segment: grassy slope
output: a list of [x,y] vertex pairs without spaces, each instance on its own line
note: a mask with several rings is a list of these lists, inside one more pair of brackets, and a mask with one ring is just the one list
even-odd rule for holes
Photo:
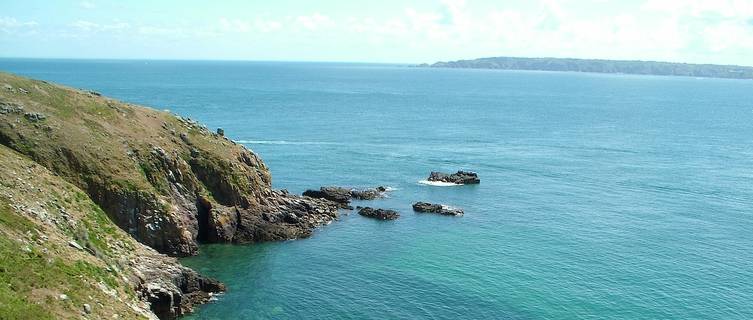
[[[127,279],[135,276],[128,271],[127,259],[140,251],[138,244],[112,223],[102,211],[80,189],[64,181],[39,165],[4,146],[0,146],[0,319],[23,319],[108,318],[118,315],[121,319],[146,318],[148,307],[136,299],[136,294]],[[87,249],[81,251],[69,245],[72,239]],[[91,305],[91,314],[84,313],[84,304]],[[66,295],[68,299],[61,299],[61,295]]]
[[[195,209],[185,207],[195,202],[190,198],[199,193],[213,203],[219,203],[230,207],[259,201],[261,192],[271,186],[271,177],[265,165],[249,150],[209,131],[200,125],[165,112],[133,105],[79,90],[0,72],[0,104],[22,106],[24,111],[0,113],[0,143],[25,155],[82,189],[105,210],[115,223],[145,243],[168,254],[183,255],[195,253]],[[166,218],[166,226],[154,232],[145,229],[145,221],[149,219],[160,221]],[[130,216],[135,204],[141,214],[148,213],[153,216],[135,218]],[[30,119],[25,113],[45,115],[43,120]]]
[[[261,162],[257,172],[247,172],[247,168],[234,166],[243,148],[213,134],[208,134],[202,126],[188,124],[177,117],[166,112],[140,107],[73,89],[40,81],[15,76],[0,72],[0,84],[8,84],[15,88],[26,88],[28,94],[20,94],[0,89],[0,100],[19,104],[24,107],[24,112],[39,112],[48,118],[35,124],[21,115],[6,118],[9,123],[16,123],[14,132],[24,138],[15,139],[12,148],[31,156],[38,162],[53,166],[75,182],[79,182],[84,174],[96,174],[102,179],[111,180],[130,188],[147,190],[165,195],[167,182],[161,177],[149,177],[148,172],[157,168],[143,158],[152,151],[154,145],[168,151],[176,150],[182,158],[189,158],[192,147],[207,155],[204,161],[213,162],[234,169],[226,173],[232,175],[239,188],[249,191],[253,190],[247,175],[256,176],[268,186],[270,178],[266,168]],[[56,164],[60,161],[59,148],[66,148],[76,153],[80,168],[74,171]],[[184,132],[191,142],[190,147],[179,137]]]

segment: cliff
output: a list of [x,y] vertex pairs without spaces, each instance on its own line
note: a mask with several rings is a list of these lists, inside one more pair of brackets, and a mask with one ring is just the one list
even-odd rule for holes
[[[337,206],[329,201],[296,196],[271,188],[271,176],[266,166],[252,151],[190,120],[164,112],[117,101],[95,93],[0,73],[0,142],[3,158],[3,201],[9,211],[3,213],[28,225],[30,229],[3,226],[9,239],[29,233],[59,239],[51,256],[68,262],[81,261],[103,268],[114,264],[128,275],[113,277],[116,284],[123,279],[123,287],[135,288],[133,301],[145,302],[159,318],[172,318],[190,310],[192,304],[205,301],[209,292],[221,291],[221,285],[179,265],[174,259],[161,255],[184,256],[196,254],[200,242],[245,243],[308,237],[314,228],[337,218]],[[56,206],[71,197],[80,201],[77,212],[64,204],[65,212]],[[72,258],[61,258],[77,248],[66,246],[67,240],[85,242]],[[32,293],[39,288],[32,288],[27,292],[15,292],[19,298],[39,302]],[[45,218],[49,212],[55,212],[57,219],[75,226],[50,222]],[[24,210],[35,206],[47,210],[42,216]],[[88,228],[107,228],[107,235],[100,235]],[[8,245],[12,250],[24,245],[11,240]],[[63,185],[70,194],[54,189],[55,185]],[[24,178],[28,168],[33,168],[34,173]],[[38,262],[24,260],[19,262],[34,265]],[[19,178],[30,186],[16,184]],[[39,191],[33,197],[26,189]]]
[[225,286],[216,281],[202,277],[195,272],[179,265],[176,259],[165,256],[135,241],[111,222],[103,211],[78,188],[41,166],[4,146],[0,146],[0,284],[0,319],[63,319],[74,318],[111,319],[115,314],[124,319],[143,318],[172,318],[190,311],[193,305],[207,301],[211,293],[223,291]]

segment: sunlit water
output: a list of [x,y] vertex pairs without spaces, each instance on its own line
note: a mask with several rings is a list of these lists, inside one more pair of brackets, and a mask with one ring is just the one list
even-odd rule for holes
[[[93,90],[124,100],[164,109],[202,121],[211,128],[224,127],[226,134],[257,152],[271,168],[275,187],[297,193],[324,185],[364,187],[383,185],[395,188],[388,198],[367,205],[400,210],[401,218],[390,222],[370,220],[344,210],[342,219],[317,230],[310,239],[245,246],[204,245],[199,256],[183,260],[185,264],[225,282],[230,289],[215,302],[200,308],[190,319],[753,319],[753,81],[560,73],[425,69],[380,65],[290,63],[0,60],[0,69]],[[454,171],[460,168],[479,172],[482,182],[476,186],[445,187],[420,184],[432,170]],[[464,207],[466,215],[458,218],[413,213],[409,205],[418,200]]]

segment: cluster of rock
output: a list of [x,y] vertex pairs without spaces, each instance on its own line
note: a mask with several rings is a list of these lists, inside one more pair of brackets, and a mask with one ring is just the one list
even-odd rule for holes
[[34,112],[28,112],[24,114],[24,117],[28,120],[32,122],[36,122],[44,120],[47,118],[45,114]]
[[3,87],[8,91],[12,93],[16,93],[27,94],[31,93],[29,91],[23,88],[16,88],[8,84],[4,84]]
[[462,209],[440,204],[435,204],[424,202],[417,202],[412,205],[413,210],[417,212],[428,213],[436,213],[441,215],[460,216],[464,215],[464,211]]
[[[373,200],[379,198],[384,197],[388,189],[381,186],[376,188],[362,189],[356,189],[330,186],[314,190],[310,189],[303,192],[303,196],[316,199],[322,199],[332,202],[339,208],[352,210],[354,208],[350,204],[352,199],[361,200]],[[468,171],[459,171],[452,174],[437,172],[431,172],[428,181],[437,181],[457,184],[461,185],[470,184],[479,184],[480,180],[477,173]],[[464,215],[463,209],[441,204],[436,204],[424,202],[417,202],[412,205],[414,211],[425,213],[434,213],[442,215],[455,216],[460,216]],[[366,217],[384,220],[395,220],[400,216],[397,211],[389,209],[377,209],[369,207],[357,207],[359,214]]]
[[141,254],[134,257],[130,262],[131,266],[136,272],[136,289],[141,299],[148,302],[153,313],[160,319],[174,319],[182,315],[190,314],[195,306],[208,302],[214,294],[226,291],[225,285],[216,280],[202,276],[193,270],[182,266],[174,259],[169,258],[156,254]]
[[365,217],[372,218],[380,220],[396,220],[400,216],[398,212],[394,210],[386,209],[382,209],[380,208],[376,209],[369,207],[363,207],[358,209],[358,214]]
[[0,114],[5,114],[22,113],[24,110],[23,106],[15,103],[0,101]]
[[361,200],[372,200],[384,197],[388,189],[382,186],[374,188],[361,189],[357,189],[330,186],[326,187],[322,187],[318,190],[306,190],[302,195],[307,197],[314,198],[324,199],[335,202],[340,208],[352,210],[353,208],[350,204],[352,199]]
[[479,184],[480,180],[477,174],[478,173],[466,171],[459,171],[453,174],[449,174],[438,172],[431,172],[428,181],[440,182],[444,182],[458,184],[462,185],[469,184]]

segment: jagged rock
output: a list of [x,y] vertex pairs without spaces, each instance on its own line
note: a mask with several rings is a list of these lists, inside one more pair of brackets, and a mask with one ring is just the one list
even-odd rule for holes
[[23,112],[24,110],[23,106],[13,103],[0,101],[0,114],[4,114],[19,113]]
[[85,313],[87,314],[91,314],[92,310],[91,305],[87,304],[83,304],[83,308]]
[[366,189],[351,189],[351,195],[353,199],[364,200],[372,200],[380,198],[383,198],[388,190],[386,187],[380,186],[379,187]]
[[25,118],[32,122],[36,122],[44,120],[47,118],[46,115],[45,115],[41,113],[36,113],[28,112],[24,114],[24,116]]
[[308,197],[326,199],[334,202],[338,204],[342,208],[346,208],[350,202],[350,200],[352,197],[350,189],[339,187],[321,187],[320,190],[306,190],[302,195]]
[[448,206],[439,204],[435,204],[423,202],[417,202],[412,205],[414,211],[418,212],[431,213],[435,213],[443,215],[460,216],[464,215],[464,211],[462,209]]
[[358,211],[359,215],[365,216],[366,217],[373,218],[381,220],[394,220],[399,218],[399,214],[396,210],[382,209],[374,209],[370,207],[363,207]]
[[225,129],[219,128],[218,127],[216,131],[219,136],[224,136],[225,133],[224,130]]
[[18,91],[23,94],[28,94],[31,93],[27,90],[22,88],[18,88]]
[[432,181],[445,182],[459,184],[479,184],[480,180],[476,172],[462,171],[458,171],[457,173],[449,174],[438,172],[431,172],[428,181]]
[[320,190],[308,190],[303,193],[303,196],[325,199],[336,202],[341,208],[352,209],[350,205],[351,199],[364,200],[373,200],[378,198],[382,198],[387,190],[387,188],[381,186],[376,188],[362,189],[351,189],[340,187],[328,186],[330,187],[321,187]]
[[211,294],[226,291],[226,286],[216,280],[204,277],[192,270],[178,264],[174,259],[154,254],[148,254],[135,257],[130,263],[137,271],[139,276],[137,289],[142,299],[150,303],[151,310],[161,319],[174,319],[193,311],[193,306],[209,301]]

